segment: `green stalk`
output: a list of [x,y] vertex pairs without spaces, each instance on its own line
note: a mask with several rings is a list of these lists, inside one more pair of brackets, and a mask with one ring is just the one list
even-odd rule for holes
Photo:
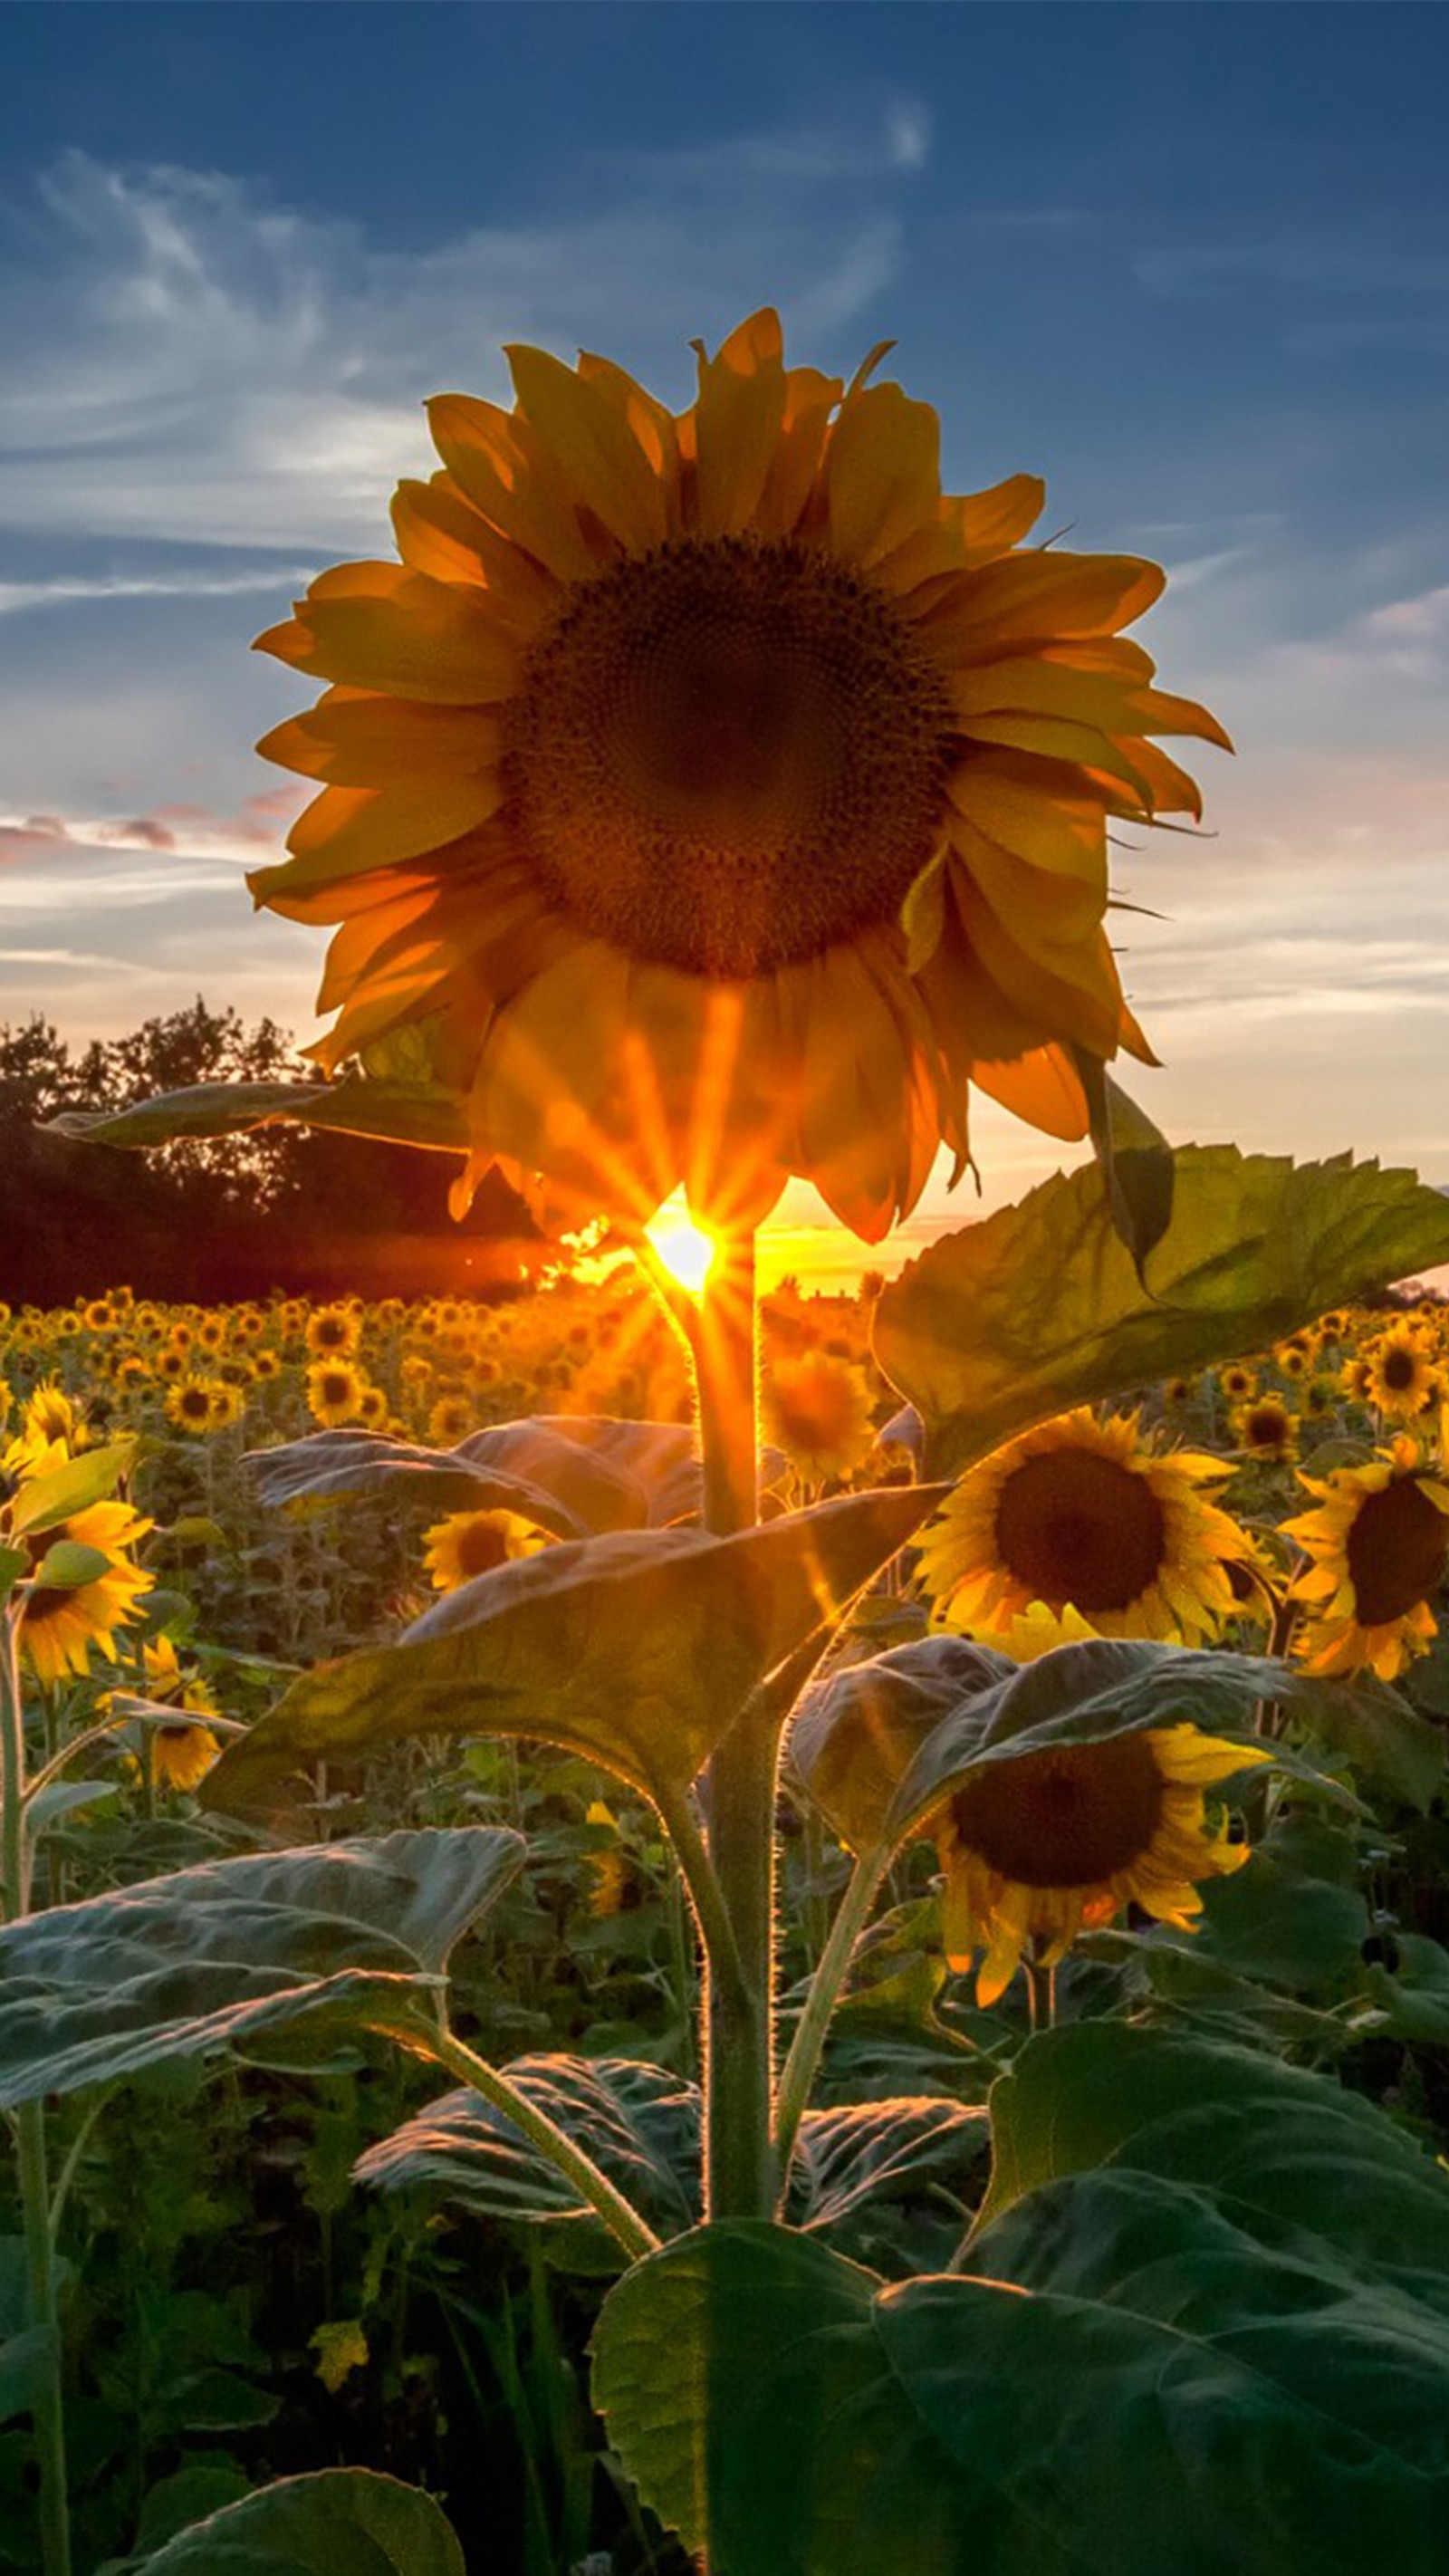
[[[40,2522],[43,2576],[70,2576],[71,2565],[61,2372],[61,2351],[47,2177],[43,2107],[34,2100],[17,2108],[18,2177],[31,2323],[49,2334],[44,2379],[32,2411],[40,2476]],[[28,1908],[29,1845],[25,1827],[25,1743],[18,1654],[19,1618],[13,1609],[0,1620],[0,1913],[12,1922]]]
[[[733,1930],[740,1977],[727,1981],[712,1969],[705,1996],[705,2216],[769,2218],[776,2199],[776,2167],[772,2135],[775,1845],[775,1804],[779,1725],[770,1695],[762,1692],[740,1715],[711,1758],[703,1783],[709,1855]],[[756,1314],[754,1236],[751,1230],[723,1241],[704,1293],[697,1342],[697,1377],[706,1528],[723,1537],[752,1527],[757,1519]]]
[[776,2113],[776,2141],[783,2192],[798,2128],[814,2080],[830,2020],[846,1978],[857,1942],[868,1920],[891,1854],[879,1847],[860,1856],[843,1894],[796,2029],[780,2084]]
[[445,2028],[423,2032],[411,2024],[390,2032],[413,2052],[424,2052],[505,2115],[556,2168],[595,2212],[634,2262],[659,2249],[660,2239],[594,2161],[496,2069]]

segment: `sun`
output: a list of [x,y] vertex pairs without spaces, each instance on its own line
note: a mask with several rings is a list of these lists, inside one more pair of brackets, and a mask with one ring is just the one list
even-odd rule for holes
[[716,1238],[697,1225],[674,1204],[667,1204],[643,1231],[655,1254],[677,1283],[694,1295],[702,1294],[710,1275],[717,1251]]

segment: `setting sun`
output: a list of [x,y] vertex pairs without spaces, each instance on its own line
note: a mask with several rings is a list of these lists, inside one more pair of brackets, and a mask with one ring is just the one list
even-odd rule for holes
[[658,1258],[676,1281],[694,1295],[702,1292],[714,1262],[716,1247],[715,1239],[674,1208],[662,1210],[645,1230],[647,1238]]

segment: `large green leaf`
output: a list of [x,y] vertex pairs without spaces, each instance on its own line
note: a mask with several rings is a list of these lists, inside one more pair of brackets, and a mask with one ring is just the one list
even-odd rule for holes
[[1059,1411],[1264,1346],[1324,1311],[1392,1280],[1449,1260],[1449,1200],[1411,1175],[1342,1157],[1298,1167],[1285,1157],[1245,1156],[1230,1146],[1190,1146],[1177,1151],[1171,1223],[1144,1265],[1144,1287],[1117,1232],[1101,1175],[1093,1166],[1048,1180],[1019,1204],[934,1244],[885,1288],[874,1309],[875,1350],[883,1370],[923,1416],[931,1472],[958,1472],[1020,1430]]
[[436,1084],[348,1076],[331,1083],[209,1083],[158,1096],[118,1111],[64,1112],[48,1123],[54,1131],[73,1140],[126,1148],[154,1148],[182,1138],[213,1139],[243,1132],[271,1123],[297,1123],[438,1150],[466,1152],[471,1141],[466,1099]]
[[262,1501],[272,1505],[374,1492],[444,1511],[501,1507],[519,1512],[564,1538],[671,1523],[698,1509],[700,1478],[693,1433],[687,1426],[577,1417],[532,1417],[479,1430],[446,1452],[350,1429],[319,1433],[275,1449],[253,1453],[250,1462]]
[[187,2527],[135,2565],[135,2576],[466,2576],[460,2545],[438,2504],[425,2492],[367,2469],[328,2469],[277,2481]]
[[1449,2315],[1449,2184],[1419,2147],[1369,2102],[1326,2077],[1291,2068],[1257,2050],[1101,2021],[1060,2029],[1031,2040],[991,2094],[995,2163],[976,2250],[984,2255],[1001,2240],[996,2222],[1028,2193],[1109,2162],[1214,2193],[1231,2208],[1235,2223],[1266,2243],[1297,2242],[1324,2273],[1378,2264]]
[[[1282,2576],[1290,2568],[1358,2576],[1388,2535],[1406,2568],[1437,2566],[1449,2491],[1443,2424],[1449,2397],[1449,2190],[1431,2164],[1365,2103],[1350,2106],[1324,2078],[1292,2075],[1246,2051],[1190,2047],[1118,2025],[1083,2025],[1029,2048],[1038,2183],[976,2241],[972,2274],[926,2277],[887,2290],[813,2239],[747,2222],[695,2231],[635,2267],[605,2302],[595,2340],[595,2392],[615,2447],[653,2505],[724,2576],[1098,2576]],[[1064,2043],[1078,2042],[1076,2076],[1099,2040],[1121,2044],[1097,2065],[1088,2118],[1079,2123]]]
[[[700,2096],[694,2084],[646,2062],[558,2055],[519,2058],[504,2069],[510,2084],[588,2153],[661,2237],[675,2236],[697,2223],[700,2205]],[[937,2096],[841,2105],[804,2115],[790,2178],[790,2216],[795,2225],[827,2236],[876,2201],[945,2178],[960,2183],[979,2152],[984,2111]],[[458,2090],[429,2105],[358,2159],[355,2178],[384,2189],[425,2189],[478,2214],[528,2221],[579,2221],[590,2213],[552,2162],[535,2149],[509,2118],[470,2090]]]
[[519,1734],[562,1744],[604,1764],[647,1792],[677,1793],[695,1776],[759,1683],[827,1627],[864,1583],[904,1545],[941,1496],[941,1488],[900,1488],[846,1497],[727,1538],[674,1530],[622,1532],[551,1548],[475,1579],[431,1608],[396,1644],[322,1666],[294,1684],[270,1713],[226,1751],[204,1782],[205,1803],[229,1807],[266,1802],[296,1765],[318,1757],[352,1758],[413,1735]]
[[[700,2130],[698,2089],[680,2076],[639,2061],[554,2054],[519,2058],[504,2068],[509,2084],[581,2146],[659,2234],[675,2234],[695,2223],[699,2205]],[[432,2103],[359,2158],[355,2178],[384,2189],[425,2189],[475,2213],[531,2221],[577,2220],[590,2214],[559,2169],[504,2114],[466,2088]]]
[[522,1838],[506,1830],[400,1831],[377,1838],[206,1863],[79,1903],[22,1918],[0,1932],[0,2104],[8,2105],[122,2076],[168,2058],[204,2053],[324,2010],[362,2024],[425,2014],[456,1940],[517,1873],[526,1852]]

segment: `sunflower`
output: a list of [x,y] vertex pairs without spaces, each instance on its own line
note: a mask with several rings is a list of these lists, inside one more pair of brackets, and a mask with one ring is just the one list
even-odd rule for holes
[[425,1532],[425,1566],[434,1588],[447,1593],[509,1561],[533,1554],[551,1542],[549,1534],[527,1519],[501,1508],[451,1514]]
[[22,1412],[23,1435],[45,1444],[60,1443],[69,1451],[78,1451],[86,1445],[89,1436],[84,1420],[73,1401],[54,1380],[45,1380],[36,1386],[25,1402]]
[[1224,1461],[1189,1451],[1158,1451],[1141,1440],[1139,1412],[1100,1422],[1083,1409],[1036,1427],[998,1450],[965,1476],[921,1542],[920,1573],[939,1624],[990,1639],[1007,1632],[1015,1616],[1036,1601],[1061,1614],[1069,1603],[1100,1635],[1194,1640],[1215,1635],[1235,1607],[1227,1567],[1252,1555],[1251,1539],[1199,1489],[1230,1472]]
[[1312,1673],[1348,1673],[1367,1668],[1390,1682],[1427,1648],[1438,1629],[1430,1604],[1449,1567],[1449,1482],[1429,1470],[1411,1440],[1400,1435],[1370,1464],[1317,1479],[1300,1471],[1300,1482],[1318,1498],[1318,1508],[1284,1524],[1285,1534],[1295,1540],[1312,1562],[1290,1587],[1289,1597],[1309,1607],[1296,1641],[1296,1653]]
[[219,1757],[222,1747],[214,1731],[200,1720],[179,1719],[157,1724],[149,1730],[149,1747],[153,1777],[165,1786],[185,1792],[193,1790]]
[[340,1304],[320,1309],[309,1318],[305,1330],[306,1347],[318,1358],[351,1356],[358,1348],[361,1336],[361,1321],[356,1313]]
[[[50,1546],[63,1539],[97,1551],[107,1559],[105,1571],[82,1584],[66,1588],[38,1585],[23,1596],[19,1631],[21,1650],[42,1683],[59,1683],[67,1673],[85,1674],[89,1647],[98,1647],[108,1660],[115,1661],[114,1632],[132,1622],[138,1600],[153,1587],[155,1576],[131,1562],[127,1552],[154,1525],[119,1500],[99,1501],[44,1533],[28,1532],[23,1543],[38,1568]],[[49,1453],[51,1467],[65,1463],[59,1449]]]
[[975,1981],[977,2003],[987,2008],[1001,1996],[1029,1946],[1041,1966],[1055,1965],[1084,1929],[1104,1925],[1131,1901],[1156,1918],[1190,1931],[1203,1906],[1196,1881],[1235,1871],[1249,1857],[1247,1844],[1229,1840],[1226,1823],[1208,1827],[1204,1790],[1268,1756],[1180,1723],[985,1763],[971,1774],[931,1821],[945,1877],[943,1928],[948,1963],[964,1973],[978,1950],[986,1952]]
[[1441,1375],[1426,1344],[1422,1328],[1406,1321],[1394,1325],[1376,1341],[1368,1355],[1367,1384],[1368,1398],[1387,1420],[1410,1421],[1434,1401],[1441,1388]]
[[187,1373],[168,1389],[164,1407],[166,1418],[179,1428],[198,1434],[208,1433],[219,1426],[212,1409],[217,1390],[215,1381]]
[[1201,811],[1196,786],[1148,736],[1228,737],[1200,705],[1153,690],[1151,660],[1119,634],[1159,595],[1163,575],[1145,560],[1023,548],[1044,488],[1025,474],[966,499],[941,493],[937,415],[864,366],[850,384],[784,363],[778,316],[765,310],[700,359],[697,402],[676,417],[609,360],[512,347],[514,410],[451,394],[429,406],[443,472],[399,487],[392,515],[401,559],[327,571],[260,647],[331,685],[316,709],[269,734],[263,752],[323,786],[289,836],[290,859],[251,878],[257,900],[299,921],[338,923],[318,1005],[342,1015],[314,1052],[329,1066],[406,1023],[431,1021],[434,1064],[471,1102],[471,1179],[495,1159],[577,1207],[643,1220],[683,1181],[698,1217],[753,1224],[794,1172],[814,1181],[841,1220],[873,1241],[916,1202],[943,1139],[965,1167],[971,1081],[1054,1136],[1083,1136],[1088,1112],[1076,1055],[1151,1054],[1127,1010],[1105,935],[1107,818]]
[[1233,1404],[1239,1403],[1256,1393],[1258,1380],[1255,1371],[1244,1362],[1236,1362],[1219,1369],[1217,1373],[1217,1384],[1222,1394]]
[[864,1375],[859,1366],[823,1352],[810,1352],[796,1359],[781,1359],[764,1375],[762,1408],[766,1431],[803,1479],[816,1482],[848,1474],[868,1454],[874,1439],[871,1399]]
[[359,1372],[346,1360],[316,1360],[306,1370],[308,1408],[314,1420],[325,1427],[337,1427],[357,1420],[364,1381]]
[[1257,1395],[1235,1407],[1230,1416],[1230,1426],[1239,1449],[1259,1458],[1280,1461],[1292,1458],[1297,1452],[1297,1417],[1284,1400],[1277,1395],[1267,1393]]
[[443,1394],[433,1406],[428,1416],[427,1435],[430,1444],[451,1446],[466,1437],[475,1426],[474,1408],[466,1398],[454,1391]]

